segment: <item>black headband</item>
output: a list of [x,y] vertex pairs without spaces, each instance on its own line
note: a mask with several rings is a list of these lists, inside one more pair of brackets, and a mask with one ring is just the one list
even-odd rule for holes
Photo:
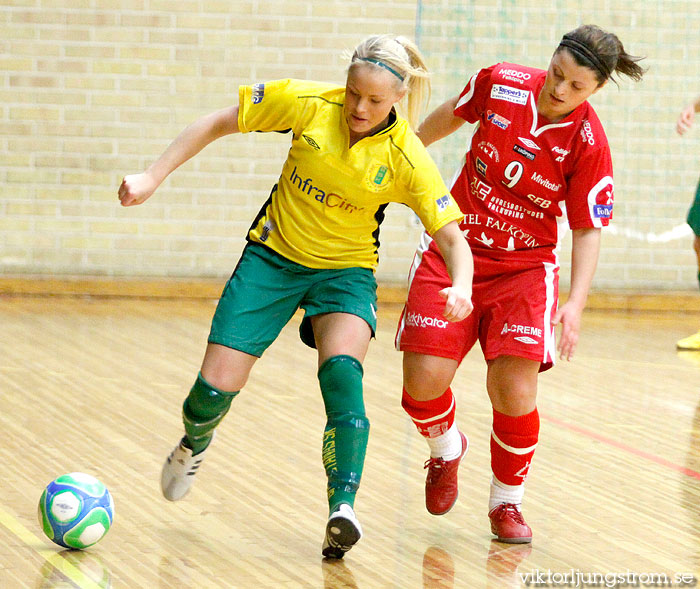
[[595,66],[598,71],[603,77],[606,80],[611,76],[608,68],[598,56],[585,44],[568,35],[564,35],[560,42],[560,46],[564,46],[573,50],[584,57]]

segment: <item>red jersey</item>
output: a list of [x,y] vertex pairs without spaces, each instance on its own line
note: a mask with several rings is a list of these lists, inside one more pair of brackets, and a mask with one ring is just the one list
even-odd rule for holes
[[612,216],[613,200],[612,163],[607,139],[598,117],[589,103],[585,102],[562,120],[552,123],[537,113],[536,102],[546,76],[546,71],[507,63],[502,63],[482,70],[472,77],[460,95],[454,114],[477,125],[463,167],[455,179],[451,192],[465,215],[461,228],[473,251],[492,258],[520,262],[548,262],[558,264],[557,251],[566,222],[571,229],[607,226]]

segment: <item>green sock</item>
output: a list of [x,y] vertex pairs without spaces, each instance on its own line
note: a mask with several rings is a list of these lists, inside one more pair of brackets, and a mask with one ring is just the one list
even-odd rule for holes
[[229,410],[232,400],[239,392],[224,392],[211,385],[202,377],[200,372],[183,405],[183,420],[188,444],[193,451],[193,455],[197,454],[204,450],[210,443],[214,430]]
[[324,431],[322,457],[328,480],[328,492],[329,512],[332,513],[342,502],[354,506],[355,496],[361,480],[369,433],[369,421],[365,414],[362,385],[363,368],[360,362],[351,356],[339,355],[328,359],[319,369],[318,376],[327,414],[327,423]]

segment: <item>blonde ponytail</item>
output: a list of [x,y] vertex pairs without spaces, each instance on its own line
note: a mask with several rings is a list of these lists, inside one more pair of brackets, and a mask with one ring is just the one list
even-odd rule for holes
[[376,67],[380,67],[393,74],[400,89],[406,89],[406,95],[400,104],[402,110],[411,127],[415,129],[419,121],[421,112],[429,100],[430,96],[430,76],[423,57],[417,46],[409,39],[402,36],[378,35],[367,38],[357,46],[351,58],[350,69],[359,62],[370,63]]

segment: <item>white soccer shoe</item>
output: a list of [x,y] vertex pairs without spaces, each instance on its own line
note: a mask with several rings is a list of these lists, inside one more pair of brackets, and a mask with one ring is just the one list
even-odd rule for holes
[[179,443],[170,454],[164,464],[161,475],[161,487],[163,495],[168,501],[177,501],[183,498],[189,491],[194,481],[194,477],[198,470],[211,443],[201,452],[193,456],[192,450],[184,445],[186,437],[183,437]]
[[351,506],[343,502],[330,516],[326,528],[326,533],[323,544],[322,551],[323,556],[329,558],[342,559],[345,553],[351,549],[362,537],[362,529]]

